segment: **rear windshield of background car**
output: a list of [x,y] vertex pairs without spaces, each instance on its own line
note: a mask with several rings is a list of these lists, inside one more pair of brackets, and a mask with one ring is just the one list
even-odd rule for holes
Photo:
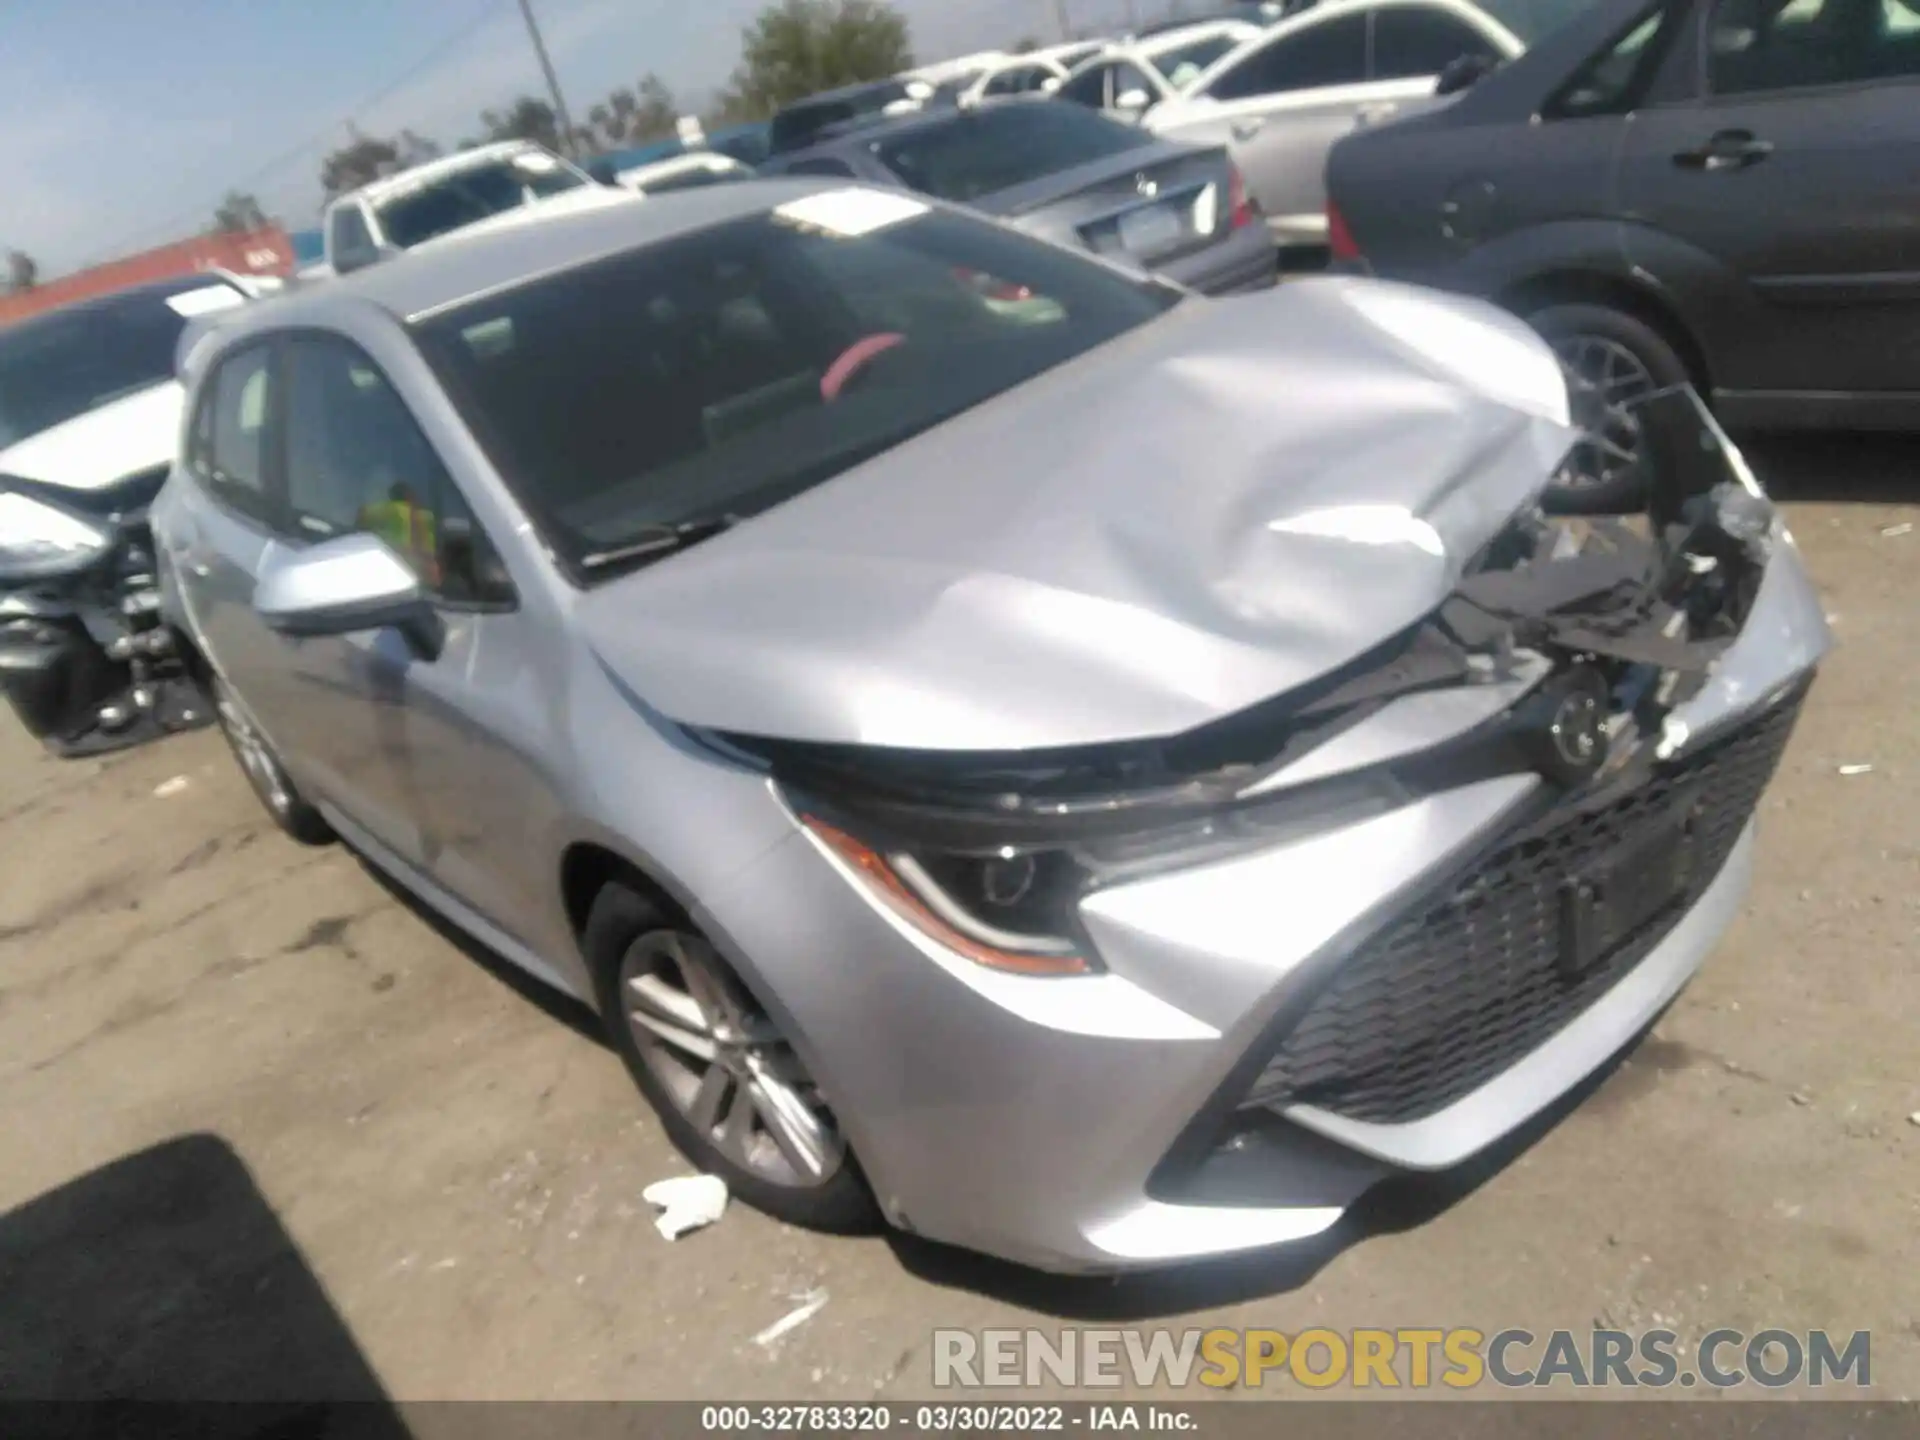
[[828,191],[491,295],[418,322],[419,345],[499,470],[556,552],[588,582],[620,568],[620,552],[658,529],[764,510],[1163,313],[1179,295],[981,220],[935,209],[903,192],[858,187]]
[[1525,46],[1530,47],[1575,19],[1584,15],[1605,0],[1480,0],[1480,7],[1515,35]]
[[379,222],[389,242],[405,249],[543,198],[590,183],[570,167],[555,164],[551,168],[529,169],[509,159],[463,169],[378,205]]
[[783,153],[804,147],[828,128],[867,115],[876,114],[897,101],[909,98],[904,84],[878,84],[852,94],[819,101],[801,102],[774,116],[770,126],[769,147],[773,154]]
[[877,142],[877,158],[911,187],[946,200],[966,202],[1154,143],[1150,135],[1079,106],[1044,103],[1016,103],[956,116],[944,123],[920,127],[896,139]]

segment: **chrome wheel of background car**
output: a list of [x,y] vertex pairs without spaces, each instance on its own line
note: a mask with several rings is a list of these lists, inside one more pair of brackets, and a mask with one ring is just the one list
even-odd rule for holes
[[1640,462],[1641,428],[1632,406],[1659,387],[1645,362],[1630,349],[1613,338],[1588,334],[1571,334],[1553,339],[1553,348],[1567,380],[1572,423],[1580,435],[1558,480],[1563,485],[1575,489],[1617,485],[1634,480]]
[[820,1186],[838,1174],[845,1156],[844,1143],[792,1047],[738,985],[703,937],[680,930],[653,930],[634,939],[621,960],[617,987],[627,1024],[641,1058],[688,1122],[725,1156],[748,1171],[780,1186]]
[[216,712],[229,743],[247,778],[261,800],[275,816],[284,820],[293,810],[293,794],[283,771],[255,724],[222,682],[216,688]]

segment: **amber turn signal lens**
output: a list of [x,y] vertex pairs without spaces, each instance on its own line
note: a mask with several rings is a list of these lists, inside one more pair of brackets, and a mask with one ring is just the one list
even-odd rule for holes
[[801,814],[801,823],[854,873],[877,900],[933,940],[969,960],[994,969],[1034,976],[1088,975],[1093,970],[1084,957],[1071,953],[1024,952],[990,945],[967,935],[935,913],[900,876],[886,857],[839,828],[811,814]]

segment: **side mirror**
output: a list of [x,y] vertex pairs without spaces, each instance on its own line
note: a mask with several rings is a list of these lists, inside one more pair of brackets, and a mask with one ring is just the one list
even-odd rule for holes
[[1498,62],[1485,54],[1469,54],[1458,57],[1443,68],[1438,77],[1435,89],[1436,96],[1446,96],[1469,88],[1497,68]]
[[412,569],[378,536],[357,532],[325,541],[305,550],[282,554],[261,574],[254,593],[254,609],[269,628],[286,636],[302,638],[334,636],[392,627],[400,631],[417,654],[429,660],[438,656],[444,640],[444,627]]
[[1064,82],[1062,78],[1055,76],[1049,76],[1042,80],[1039,89],[1041,93],[1050,95],[1058,91]]
[[592,179],[603,186],[615,186],[619,184],[617,173],[613,162],[605,157],[595,157],[585,168]]
[[1152,99],[1146,90],[1135,87],[1122,92],[1115,98],[1115,109],[1130,115],[1136,116],[1145,112],[1152,105]]

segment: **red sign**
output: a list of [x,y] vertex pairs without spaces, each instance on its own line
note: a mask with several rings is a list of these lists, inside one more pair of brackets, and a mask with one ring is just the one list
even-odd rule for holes
[[275,227],[240,234],[221,233],[197,237],[51,280],[19,293],[0,295],[0,326],[61,306],[148,282],[209,269],[223,269],[242,274],[285,276],[295,267],[292,248],[285,230]]

